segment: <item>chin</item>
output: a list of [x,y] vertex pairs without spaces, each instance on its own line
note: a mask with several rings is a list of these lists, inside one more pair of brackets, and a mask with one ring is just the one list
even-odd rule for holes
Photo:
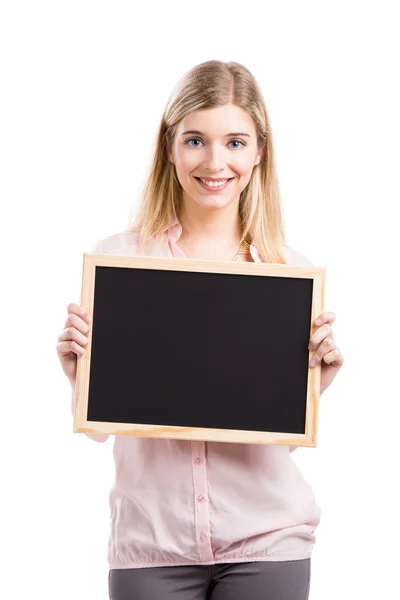
[[233,202],[234,198],[217,198],[219,197],[200,198],[196,195],[191,197],[196,203],[206,209],[213,209],[224,208]]

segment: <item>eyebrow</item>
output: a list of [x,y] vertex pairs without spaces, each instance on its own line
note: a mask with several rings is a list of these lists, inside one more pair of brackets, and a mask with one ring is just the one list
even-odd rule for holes
[[[188,130],[181,134],[182,136],[184,135],[191,134],[202,135],[206,137],[208,136],[206,134],[201,132],[202,131],[194,130]],[[251,137],[250,134],[242,132],[234,132],[226,135],[225,137],[238,136],[244,136]]]

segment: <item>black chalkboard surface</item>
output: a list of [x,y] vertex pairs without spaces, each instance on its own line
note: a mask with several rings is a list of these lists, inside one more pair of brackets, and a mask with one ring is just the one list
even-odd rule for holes
[[82,304],[92,316],[92,328],[86,353],[78,362],[77,394],[75,414],[75,431],[255,443],[279,443],[316,446],[316,428],[320,370],[309,368],[308,343],[312,333],[312,321],[323,309],[325,269],[318,267],[183,260],[164,258],[85,254],[82,289]]

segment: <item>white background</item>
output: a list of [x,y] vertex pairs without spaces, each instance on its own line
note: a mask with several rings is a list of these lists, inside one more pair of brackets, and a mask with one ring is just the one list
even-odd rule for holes
[[8,600],[36,596],[45,599],[107,599],[108,494],[113,482],[112,437],[104,446],[72,432],[69,385],[61,370],[55,348],[69,302],[80,302],[82,256],[98,239],[125,229],[149,163],[155,132],[171,89],[186,70],[208,59],[234,60],[247,65],[262,87],[272,124],[288,243],[327,270],[326,309],[336,312],[335,335],[346,361],[332,386],[321,397],[317,450],[302,448],[293,453],[323,510],[312,561],[311,600],[395,597],[399,592],[399,496],[398,492],[399,348],[398,242],[400,101],[398,75],[399,36],[394,2],[284,2],[168,2],[163,4],[82,0],[78,1],[1,2],[0,27],[1,85],[1,254],[2,258],[1,331],[1,566],[0,595]]

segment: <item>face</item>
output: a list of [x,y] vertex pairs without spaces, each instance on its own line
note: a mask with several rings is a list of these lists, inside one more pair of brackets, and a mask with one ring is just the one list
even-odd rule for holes
[[241,193],[248,184],[254,167],[260,162],[262,151],[257,147],[256,130],[252,118],[244,109],[234,105],[226,105],[216,108],[192,112],[179,123],[169,157],[175,166],[178,179],[183,189],[183,201],[196,203],[206,208],[222,208],[233,202],[238,202]]

